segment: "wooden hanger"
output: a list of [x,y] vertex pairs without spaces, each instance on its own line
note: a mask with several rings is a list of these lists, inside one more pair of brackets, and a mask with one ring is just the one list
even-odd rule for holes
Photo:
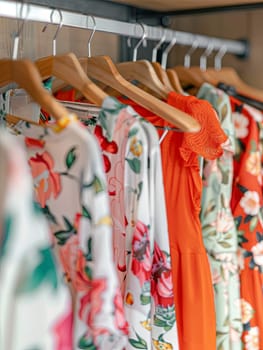
[[[91,52],[90,48],[91,44],[91,40],[96,30],[96,25],[94,17],[91,16],[94,23],[93,31],[88,42],[88,57],[80,58],[79,60],[87,75],[100,82],[118,91],[123,95],[126,96],[143,107],[151,111],[156,115],[160,116],[180,129],[185,132],[198,132],[201,128],[199,123],[191,116],[161,101],[139,88],[133,85],[124,78],[117,69],[109,56],[103,56],[91,57]],[[142,38],[136,46],[134,52],[134,58],[136,61],[137,49],[138,47],[145,37],[145,30]]]
[[144,91],[133,85],[123,78],[110,58],[106,56],[98,56],[96,57],[88,57],[80,58],[79,60],[82,66],[89,76],[113,88],[145,108],[160,116],[180,129],[185,132],[197,132],[201,129],[199,123],[191,116],[161,101]]
[[163,85],[170,91],[175,91],[175,90],[172,85],[170,81],[166,71],[161,65],[159,62],[151,62],[151,64],[153,67],[156,73],[156,74]]
[[50,19],[53,23],[53,16],[55,11],[57,11],[60,17],[60,22],[58,26],[52,41],[52,55],[39,59],[35,63],[43,79],[48,78],[54,76],[77,89],[88,99],[92,102],[100,106],[101,106],[104,100],[108,95],[102,90],[94,83],[89,79],[83,70],[76,56],[72,53],[57,56],[56,53],[57,41],[57,37],[62,27],[63,23],[63,18],[62,13],[59,9],[55,9],[51,12]]
[[157,51],[161,45],[165,40],[166,38],[165,31],[164,29],[164,34],[158,44],[154,47],[152,55],[152,64],[159,78],[162,82],[163,83],[171,89],[181,94],[184,94],[184,92],[181,85],[178,77],[175,71],[169,70],[169,72],[166,68],[167,64],[168,56],[170,52],[176,43],[176,37],[175,37],[171,40],[169,44],[163,52],[162,55],[161,60],[161,64],[157,62],[156,61],[157,55]]
[[205,82],[204,78],[197,73],[199,72],[195,72],[193,69],[187,68],[183,66],[176,66],[172,68],[176,73],[178,77],[183,88],[183,89],[188,86],[191,85],[198,88]]
[[50,56],[37,60],[35,63],[43,79],[53,76],[57,77],[81,92],[83,96],[92,102],[99,106],[101,106],[104,100],[108,95],[93,82],[89,79],[80,64],[77,57],[72,53],[68,53],[68,54],[56,56]]
[[249,95],[253,98],[263,102],[263,91],[250,86],[241,79],[237,72],[234,68],[226,67],[222,68],[222,60],[223,56],[227,53],[227,48],[223,45],[215,56],[214,63],[214,68],[210,68],[207,70],[209,74],[215,81],[215,85],[221,82],[231,86],[235,87],[238,93],[244,95]]
[[172,68],[176,73],[178,77],[183,90],[194,95],[196,94],[204,82],[208,82],[203,73],[205,72],[201,71],[199,67],[195,67],[187,68],[183,66],[176,66]]
[[144,24],[140,23],[139,24],[142,28],[143,34],[141,38],[133,49],[133,61],[129,62],[120,63],[116,65],[117,68],[120,73],[126,80],[131,81],[133,80],[138,82],[144,87],[145,87],[155,94],[156,97],[160,99],[166,99],[169,93],[173,91],[172,87],[166,86],[159,78],[155,70],[150,62],[146,60],[141,60],[137,61],[137,53],[138,49],[143,43],[147,36],[147,32],[146,28],[147,28]]
[[[32,98],[48,113],[58,120],[64,117],[69,115],[67,109],[63,106],[43,87],[42,80],[36,67],[32,61],[26,60],[21,60],[1,59],[0,62],[0,86],[4,86],[9,84],[15,82],[22,88],[27,91]],[[19,118],[19,120],[24,120],[23,118]]]
[[168,77],[171,84],[174,90],[175,91],[183,95],[185,94],[185,93],[182,87],[178,76],[175,70],[174,70],[170,68],[166,70],[167,76]]
[[[213,42],[208,43],[208,45],[205,51],[200,58],[200,66],[190,67],[190,56],[193,52],[198,46],[194,41],[192,46],[188,52],[185,57],[185,66],[177,66],[173,68],[177,73],[181,83],[185,88],[191,86],[197,89],[195,92],[200,88],[202,84],[206,82],[214,85],[215,81],[210,75],[207,71],[207,58],[213,50]],[[186,59],[188,55],[189,62],[186,65]]]
[[248,96],[252,98],[261,102],[263,102],[263,90],[258,89],[251,86],[242,80],[235,69],[230,67],[224,67],[220,69],[222,70],[216,70],[213,68],[208,68],[207,73],[212,77],[214,81],[214,85],[216,85],[221,82],[226,83],[224,84],[230,85],[236,88],[237,92],[243,95]]
[[[67,109],[54,98],[43,86],[41,77],[34,63],[28,60],[17,60],[20,37],[26,20],[23,20],[15,36],[13,46],[12,59],[0,59],[0,69],[1,73],[0,80],[0,85],[4,86],[14,82],[20,87],[27,91],[30,96],[48,113],[58,120],[69,115]],[[33,123],[32,121],[19,117],[8,115],[6,120],[11,123],[16,123],[20,120],[24,120]],[[21,8],[21,14],[23,11],[23,5]]]
[[137,81],[154,93],[158,98],[162,99],[166,99],[168,95],[173,89],[166,86],[161,82],[153,67],[149,61],[143,60],[138,60],[140,61],[135,61],[119,63],[116,66],[119,72],[126,80],[130,81],[134,80]]
[[170,71],[169,73],[166,69],[168,55],[171,50],[175,44],[176,42],[176,38],[174,38],[163,52],[162,57],[162,64],[161,64],[156,61],[157,59],[157,52],[161,45],[162,45],[166,38],[166,30],[164,30],[164,33],[161,39],[153,49],[152,54],[152,64],[161,82],[171,90],[182,94],[184,93],[182,87],[181,87],[179,79],[175,71]]
[[157,60],[157,56],[158,50],[165,41],[166,37],[166,30],[164,29],[163,35],[162,37],[155,47],[153,48],[152,53],[152,58],[151,63],[159,79],[169,90],[178,92],[174,87],[170,80],[168,75],[166,71]]

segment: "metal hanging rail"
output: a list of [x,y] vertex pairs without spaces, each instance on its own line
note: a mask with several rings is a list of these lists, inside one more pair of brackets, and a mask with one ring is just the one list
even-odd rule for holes
[[[184,45],[188,46],[192,45],[194,41],[198,41],[198,48],[206,48],[212,44],[214,50],[220,50],[220,48],[224,47],[227,53],[235,54],[241,57],[247,57],[248,51],[248,46],[246,42],[237,40],[230,40],[178,31],[151,26],[144,25],[147,36],[147,40],[158,41],[162,39],[165,36],[164,42],[170,42],[176,38],[176,44]],[[52,22],[50,16],[51,16],[52,8],[29,4],[24,4],[18,1],[0,0],[0,17],[7,17],[7,18],[48,23],[59,24],[60,20],[58,16],[53,15]],[[143,34],[142,26],[137,23],[124,22],[100,17],[94,17],[96,24],[96,31],[111,33],[122,36],[126,36],[136,38],[141,38]],[[91,20],[91,16],[68,11],[62,10],[63,25],[66,26],[85,29],[93,29],[93,21]]]

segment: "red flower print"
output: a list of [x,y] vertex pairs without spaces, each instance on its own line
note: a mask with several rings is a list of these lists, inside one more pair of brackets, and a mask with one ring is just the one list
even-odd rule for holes
[[151,291],[154,298],[156,304],[165,307],[174,305],[174,300],[172,279],[171,268],[170,264],[167,260],[167,256],[165,254],[160,248],[155,241],[154,248],[154,253],[152,271]]
[[115,312],[114,311],[115,319],[115,327],[123,332],[121,333],[128,334],[128,324],[124,316],[124,312],[123,301],[121,294],[119,290],[117,290],[114,300]]
[[86,291],[90,289],[91,281],[86,272],[86,260],[82,252],[79,248],[79,243],[77,235],[72,235],[67,241],[64,245],[60,247],[60,259],[62,263],[65,272],[68,280],[72,283],[73,286],[76,291]]
[[102,149],[103,150],[110,153],[114,154],[118,152],[118,147],[116,143],[116,142],[113,141],[109,142],[103,135],[103,131],[101,127],[97,125],[94,132],[97,138]]
[[107,173],[109,172],[111,168],[111,164],[109,159],[105,154],[101,155],[103,156],[104,168],[104,172]]
[[59,247],[59,252],[60,260],[62,264],[65,274],[66,272],[67,280],[71,282],[71,273],[72,269],[74,271],[75,264],[77,251],[78,247],[78,238],[76,235],[72,235],[67,241],[64,245]]
[[100,335],[109,333],[109,331],[101,326],[103,325],[96,324],[96,320],[100,314],[102,309],[103,303],[103,298],[102,296],[106,289],[106,279],[95,279],[91,281],[89,290],[85,294],[81,299],[80,302],[79,316],[88,327],[90,335],[91,334],[94,341],[96,344],[96,338]]
[[151,276],[151,269],[150,248],[149,233],[146,225],[140,221],[138,221],[135,227],[134,232],[132,246],[132,272],[138,277],[141,286],[147,281],[149,281]]
[[92,281],[91,280],[91,275],[89,276],[87,271],[88,271],[87,263],[85,257],[84,258],[83,253],[79,248],[77,252],[76,271],[76,278],[74,282],[74,285],[77,291],[88,291],[91,286]]
[[82,215],[81,213],[76,213],[74,223],[74,227],[78,233],[79,226],[80,224],[80,222]]
[[73,348],[73,314],[71,310],[66,317],[64,314],[63,316],[56,324],[54,328],[54,332],[56,337],[56,346],[54,350],[72,350]]
[[118,147],[115,141],[113,141],[109,142],[103,135],[103,131],[101,127],[97,125],[94,132],[99,142],[101,149],[103,153],[104,167],[104,169],[106,173],[110,171],[111,167],[111,165],[110,161],[108,157],[105,153],[108,152],[106,153],[116,154],[118,151]]
[[125,272],[127,269],[126,264],[122,265],[118,263],[117,265],[117,269],[121,272]]
[[37,147],[39,148],[43,148],[45,144],[45,141],[37,139],[33,139],[33,138],[26,137],[25,139],[25,143],[28,149],[29,148],[33,148]]
[[51,198],[52,194],[55,199],[58,196],[61,190],[61,185],[60,178],[59,174],[53,171],[54,166],[54,162],[52,158],[48,152],[41,153],[43,154],[36,153],[35,157],[30,157],[29,164],[31,168],[32,175],[34,179],[34,183],[36,194],[36,199],[40,204],[43,209],[47,201]]

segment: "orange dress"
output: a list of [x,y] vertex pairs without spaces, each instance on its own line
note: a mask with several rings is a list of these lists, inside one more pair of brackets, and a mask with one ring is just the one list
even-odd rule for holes
[[[223,154],[221,146],[227,139],[219,123],[216,114],[209,103],[190,96],[183,96],[173,92],[169,94],[167,103],[189,114],[197,120],[202,127],[198,133],[182,133],[170,130],[161,144],[162,162],[170,242],[177,323],[180,349],[185,350],[216,350],[216,328],[214,299],[210,267],[202,239],[200,220],[199,218],[202,183],[199,171],[198,154],[208,159],[214,159]],[[173,126],[160,117],[150,115],[150,113],[130,101],[123,99],[123,103],[129,103],[143,116],[156,126]],[[165,131],[161,130],[160,135]]]

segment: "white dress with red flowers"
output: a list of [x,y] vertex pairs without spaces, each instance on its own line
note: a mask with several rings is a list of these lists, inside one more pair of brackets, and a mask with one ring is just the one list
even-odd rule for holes
[[14,137],[1,130],[0,134],[1,188],[1,207],[0,216],[1,220],[0,243],[0,350],[25,350],[29,349],[48,350],[72,350],[72,324],[73,318],[71,298],[68,289],[64,283],[53,254],[48,226],[38,207],[33,202],[31,176],[26,163],[26,154]]
[[[90,129],[96,135],[102,150],[105,171],[107,176],[110,198],[111,213],[113,218],[114,256],[124,300],[126,318],[129,324],[129,343],[126,349],[157,349],[174,350],[178,349],[177,333],[175,316],[169,245],[162,175],[162,169],[158,136],[153,126],[145,121],[135,113],[133,109],[122,104],[112,98],[107,98],[104,102],[95,127],[92,119]],[[89,124],[86,119],[85,124]]]
[[16,130],[22,133],[21,137],[26,143],[28,154],[28,160],[34,181],[35,195],[49,221],[58,248],[58,252],[64,268],[67,279],[70,285],[75,306],[74,329],[74,349],[121,350],[125,347],[126,342],[127,326],[124,316],[123,305],[113,260],[112,247],[112,222],[110,217],[108,195],[104,171],[100,152],[96,139],[75,120],[68,120],[66,128],[60,129],[57,124],[52,128],[44,129],[40,127],[29,125],[23,122],[16,126]]

